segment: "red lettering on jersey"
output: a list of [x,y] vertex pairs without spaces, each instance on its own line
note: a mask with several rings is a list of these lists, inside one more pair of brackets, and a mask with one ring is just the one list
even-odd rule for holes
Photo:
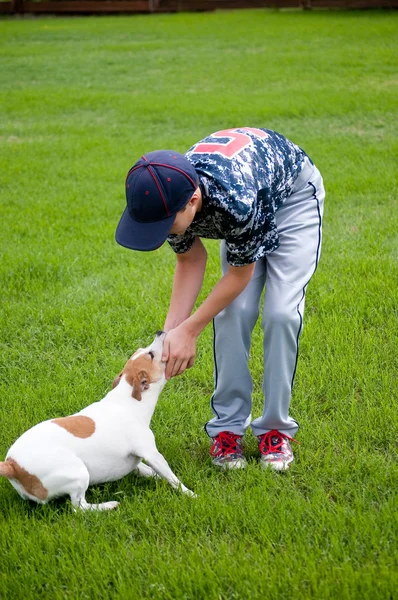
[[[250,144],[252,140],[248,135],[240,132],[236,129],[226,129],[212,134],[212,137],[221,138],[231,138],[228,142],[220,143],[213,142],[205,143],[199,143],[192,152],[193,154],[202,153],[218,153],[228,158],[232,158],[234,156]],[[267,133],[257,128],[246,128],[239,128],[244,131],[248,131],[261,138],[267,137]]]

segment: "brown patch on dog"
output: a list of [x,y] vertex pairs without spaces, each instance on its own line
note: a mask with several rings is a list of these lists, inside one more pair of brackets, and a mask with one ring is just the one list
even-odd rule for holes
[[19,482],[26,492],[28,494],[43,501],[47,499],[48,495],[48,491],[37,476],[31,474],[22,467],[13,459],[9,457],[6,459],[6,463],[8,463],[12,473],[11,475],[7,475],[10,479],[14,479]]
[[14,469],[12,464],[9,460],[4,462],[0,462],[0,476],[6,477],[9,478],[13,478],[14,476]]
[[65,429],[70,433],[76,437],[84,439],[89,437],[94,434],[95,430],[95,422],[89,417],[82,415],[78,415],[74,416],[71,416],[55,419],[51,422]]
[[112,385],[112,389],[114,389],[119,383],[123,374],[123,372],[122,372],[113,380]]
[[132,397],[139,401],[142,399],[142,391],[148,389],[150,384],[156,381],[161,377],[162,373],[161,367],[156,362],[152,360],[149,354],[145,354],[134,359],[133,356],[126,364],[120,376],[125,375],[127,383],[133,387],[132,393]]

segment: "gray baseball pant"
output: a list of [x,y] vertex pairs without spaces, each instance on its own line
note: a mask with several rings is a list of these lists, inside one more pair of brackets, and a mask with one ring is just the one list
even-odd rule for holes
[[[299,337],[302,331],[306,288],[316,269],[321,252],[323,206],[325,194],[322,177],[316,167],[307,159],[293,187],[292,193],[276,212],[276,220],[280,241],[279,247],[263,259],[257,261],[252,279],[242,293],[214,319],[215,390],[211,399],[211,406],[215,416],[204,426],[208,435],[213,438],[222,431],[229,431],[242,436],[251,423],[252,432],[257,436],[274,429],[291,437],[295,436],[299,425],[289,414],[289,410],[298,356]],[[252,331],[259,315],[261,295],[265,285],[265,292],[262,323],[264,335],[264,369],[263,390],[265,401],[262,415],[251,422],[253,384],[248,365]],[[223,274],[228,268],[225,245],[221,242],[221,262]]]

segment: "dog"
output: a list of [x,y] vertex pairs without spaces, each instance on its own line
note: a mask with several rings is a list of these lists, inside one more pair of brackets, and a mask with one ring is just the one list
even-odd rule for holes
[[117,480],[135,470],[144,477],[164,477],[173,487],[194,498],[194,493],[183,485],[172,471],[164,457],[157,449],[154,435],[150,428],[150,422],[159,396],[166,382],[165,365],[161,360],[165,332],[158,332],[153,343],[146,348],[137,350],[127,362],[123,370],[113,382],[112,389],[103,399],[90,405],[74,415],[41,422],[27,431],[11,446],[4,462],[0,462],[0,475],[7,478],[22,498],[44,504],[56,497],[69,495],[74,509],[89,510],[107,510],[116,508],[119,504],[116,500],[93,505],[86,501],[85,494],[89,485]]

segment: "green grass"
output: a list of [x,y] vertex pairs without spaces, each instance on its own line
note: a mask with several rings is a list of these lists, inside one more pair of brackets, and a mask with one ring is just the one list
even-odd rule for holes
[[[128,476],[121,481],[89,489],[90,501],[122,500],[119,510],[108,514],[73,514],[69,501],[60,500],[43,507],[22,502],[6,480],[0,480],[1,599],[186,599],[227,600],[252,598],[377,599],[398,599],[397,520],[397,288],[398,272],[397,163],[397,80],[396,67],[398,14],[391,12],[306,12],[238,11],[232,12],[125,17],[0,20],[0,194],[1,214],[0,457],[24,430],[42,419],[69,414],[104,395],[129,354],[164,324],[175,258],[166,246],[152,254],[133,253],[117,246],[112,236],[124,203],[124,177],[130,165],[145,151],[164,147],[183,151],[211,131],[242,125],[273,128],[288,136],[307,150],[323,174],[327,191],[322,259],[307,296],[306,317],[291,414],[301,423],[294,467],[286,476],[261,472],[256,459],[256,440],[248,434],[246,444],[250,465],[245,473],[218,473],[211,467],[203,425],[210,416],[209,400],[213,384],[211,326],[200,337],[196,368],[167,384],[152,422],[159,448],[182,481],[199,495],[195,501],[178,494],[166,484]],[[257,325],[253,337],[254,415],[261,411],[261,329]],[[219,278],[218,243],[208,241],[209,264],[201,299]]]

